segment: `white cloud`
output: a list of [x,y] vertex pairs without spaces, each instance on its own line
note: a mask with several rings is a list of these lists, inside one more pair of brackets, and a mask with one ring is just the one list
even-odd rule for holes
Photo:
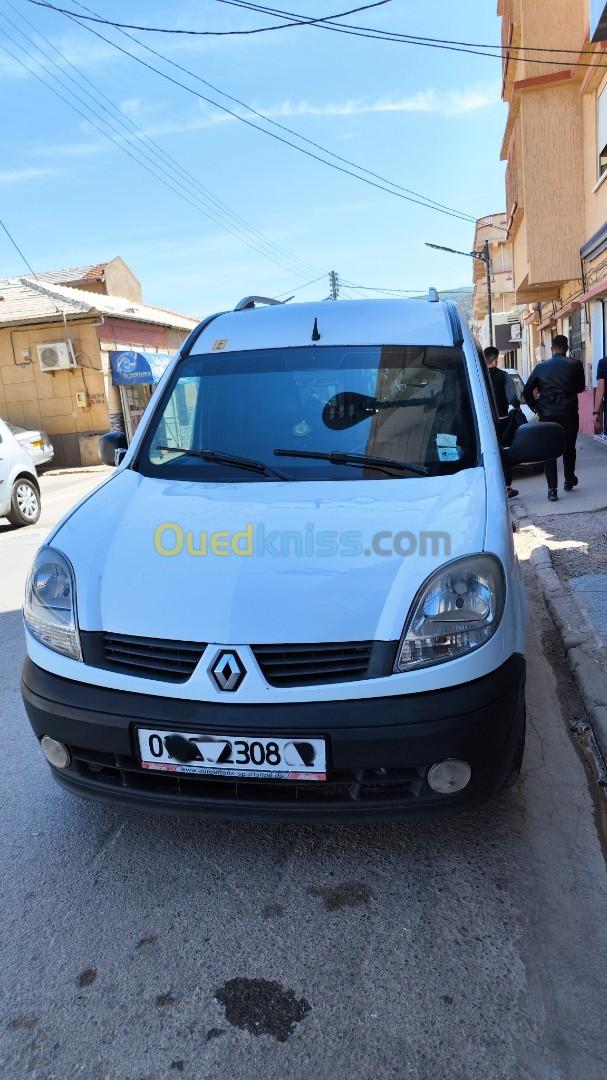
[[[306,100],[297,102],[287,100],[271,106],[256,105],[260,113],[271,119],[286,120],[305,116],[342,119],[367,115],[426,113],[447,117],[457,116],[492,107],[500,103],[500,84],[492,83],[466,89],[441,91],[434,89],[424,90],[403,98],[349,99],[342,102],[315,103]],[[141,135],[131,131],[126,137],[136,142],[145,136],[153,139],[193,133],[236,122],[236,117],[202,104],[182,120],[171,119],[141,126]],[[66,156],[83,157],[102,153],[109,148],[103,141],[98,141],[90,128],[91,139],[62,145],[45,144],[37,147],[36,153],[54,157]],[[155,106],[139,97],[121,101],[120,109],[127,115],[138,118],[141,125],[143,114],[155,111]],[[261,124],[263,120],[235,107],[234,112],[256,124]],[[343,140],[357,136],[343,131],[336,138]],[[80,125],[86,131],[87,125]]]
[[12,183],[45,177],[51,175],[56,175],[58,170],[51,168],[22,168],[24,169],[0,170],[0,183]]
[[403,98],[382,98],[374,100],[352,99],[342,102],[315,104],[309,101],[295,102],[286,101],[277,106],[261,111],[274,118],[305,116],[347,117],[383,113],[434,113],[446,116],[459,115],[500,104],[500,86],[497,82],[469,89],[441,91],[434,89],[424,90]]

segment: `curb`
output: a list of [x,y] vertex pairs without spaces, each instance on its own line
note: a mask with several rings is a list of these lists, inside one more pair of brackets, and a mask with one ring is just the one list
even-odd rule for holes
[[94,466],[86,466],[52,469],[45,470],[40,475],[43,477],[90,474],[97,474],[101,475],[101,470],[112,468],[109,466],[98,465]]
[[590,720],[595,740],[605,765],[607,761],[607,648],[602,644],[570,585],[559,577],[555,570],[549,548],[542,544],[530,553],[530,562],[552,618],[560,634],[568,662]]

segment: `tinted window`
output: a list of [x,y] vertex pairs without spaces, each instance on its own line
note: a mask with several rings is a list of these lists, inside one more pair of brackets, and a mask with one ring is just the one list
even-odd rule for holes
[[276,448],[330,452],[334,450],[392,458],[426,467],[434,474],[448,474],[476,465],[478,456],[476,434],[463,352],[449,347],[372,347],[313,347],[210,354],[188,357],[177,367],[139,456],[138,467],[144,474],[182,479],[247,480],[247,474],[230,466],[204,462],[181,451],[204,448],[256,459],[300,479],[380,479],[383,475],[371,469],[360,470],[327,462],[275,456]]

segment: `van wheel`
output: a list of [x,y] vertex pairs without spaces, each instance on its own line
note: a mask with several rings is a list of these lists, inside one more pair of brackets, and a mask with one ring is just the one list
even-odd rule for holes
[[41,505],[39,491],[32,481],[24,477],[20,477],[14,482],[11,498],[11,509],[7,516],[9,522],[13,525],[21,527],[34,524],[38,521],[41,511]]
[[503,784],[504,789],[512,788],[518,781],[523,763],[526,738],[526,708],[524,708],[523,720],[523,724],[521,733],[515,749],[511,765]]

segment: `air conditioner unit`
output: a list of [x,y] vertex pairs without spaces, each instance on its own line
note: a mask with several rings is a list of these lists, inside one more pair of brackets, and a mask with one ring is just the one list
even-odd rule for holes
[[41,370],[49,372],[77,367],[77,363],[72,343],[69,339],[65,341],[56,342],[45,344],[37,344],[37,351]]

